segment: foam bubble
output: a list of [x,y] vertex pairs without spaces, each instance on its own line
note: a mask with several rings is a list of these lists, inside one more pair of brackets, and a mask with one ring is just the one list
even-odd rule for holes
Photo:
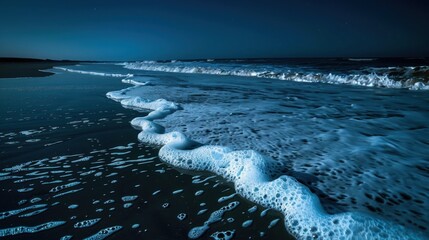
[[233,238],[235,231],[236,230],[228,230],[226,231],[219,231],[212,234],[211,237],[216,240],[229,240]]
[[256,205],[252,207],[247,210],[249,213],[252,213],[256,211],[257,210],[257,206]]
[[55,193],[74,186],[78,185],[82,182],[77,181],[76,182],[72,182],[64,185],[57,186],[51,189],[49,192]]
[[178,220],[182,221],[188,216],[184,213],[181,213],[177,216]]
[[34,205],[19,209],[6,211],[4,212],[0,212],[0,220],[16,215],[21,213],[22,212],[29,210],[35,209],[42,208],[47,206],[47,204],[36,204],[38,205]]
[[101,230],[95,234],[91,236],[84,239],[85,240],[99,240],[104,239],[110,236],[116,232],[122,229],[124,227],[120,226],[114,226],[106,228],[105,228]]
[[275,219],[271,221],[268,227],[269,229],[275,226],[280,220],[281,219]]
[[219,203],[226,201],[232,198],[237,194],[235,193],[232,194],[227,196],[220,197],[218,200]]
[[48,208],[45,208],[37,210],[24,214],[17,216],[20,217],[30,217],[36,215],[37,215],[46,211],[47,209],[48,211]]
[[204,192],[204,190],[197,190],[199,191],[195,192],[195,196],[199,196],[203,194]]
[[132,195],[134,196],[125,196],[121,198],[123,202],[128,202],[136,200],[138,197],[137,195]]
[[210,225],[221,220],[225,212],[230,211],[231,211],[236,208],[239,204],[239,202],[235,201],[234,201],[225,206],[221,207],[220,209],[213,212],[211,214],[208,220],[204,222],[204,225],[192,228],[188,233],[188,237],[192,239],[195,239],[200,237],[209,229],[209,225]]
[[94,225],[100,221],[102,219],[100,218],[94,218],[96,219],[91,219],[85,220],[78,222],[75,224],[74,223],[74,228],[85,228],[90,227]]
[[29,201],[32,203],[36,203],[42,201],[42,199],[38,197],[34,197],[36,198],[33,198]]
[[41,224],[36,226],[30,227],[26,226],[12,227],[13,228],[0,229],[0,237],[11,236],[12,236],[25,233],[29,233],[29,234],[38,232],[46,230],[57,227],[66,223],[65,221],[52,221],[54,222],[49,222]]
[[79,191],[83,190],[83,188],[79,188],[79,189],[70,190],[65,192],[60,193],[53,196],[51,197],[54,198],[55,198],[70,194],[75,193]]
[[250,227],[252,225],[253,221],[254,220],[246,220],[246,221],[242,223],[242,227],[245,228]]
[[163,204],[162,205],[163,208],[168,208],[169,207],[169,203],[165,203]]
[[32,135],[37,133],[41,133],[43,131],[35,130],[24,130],[26,131],[21,131],[20,133],[27,136]]
[[106,204],[104,205],[109,204],[116,202],[114,201],[116,200],[111,199],[107,200],[102,204]]
[[133,224],[132,227],[132,229],[135,229],[140,227],[140,224]]
[[17,189],[18,192],[23,193],[25,192],[29,192],[35,189],[33,188],[23,188],[21,189]]
[[198,211],[197,215],[201,215],[208,211],[208,209],[203,209],[199,211]]
[[178,194],[183,192],[183,189],[178,189],[180,190],[176,190],[171,193],[175,195],[176,194]]
[[83,162],[88,161],[94,157],[92,156],[85,156],[87,157],[80,158],[76,160],[70,161],[73,163]]

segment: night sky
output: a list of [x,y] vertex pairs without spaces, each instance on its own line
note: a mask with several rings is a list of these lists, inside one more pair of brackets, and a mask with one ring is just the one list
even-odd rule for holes
[[0,0],[0,57],[24,57],[83,60],[128,60],[218,58],[289,57],[429,57],[429,1],[397,0],[326,1],[322,0],[246,1],[221,0],[213,1],[208,0],[186,1],[141,0],[101,1],[79,0],[70,1],[49,0],[9,0]]

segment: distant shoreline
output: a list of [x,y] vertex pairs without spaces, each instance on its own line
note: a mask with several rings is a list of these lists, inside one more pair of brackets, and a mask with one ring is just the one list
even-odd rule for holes
[[45,72],[39,70],[43,70],[50,69],[55,66],[59,66],[70,65],[78,63],[80,61],[65,61],[45,60],[39,59],[17,58],[0,58],[0,78],[10,78],[33,77],[44,77],[48,76],[53,75],[53,73]]

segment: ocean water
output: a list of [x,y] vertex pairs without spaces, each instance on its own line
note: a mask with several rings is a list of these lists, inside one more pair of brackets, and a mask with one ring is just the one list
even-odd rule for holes
[[[223,216],[236,211],[236,202],[227,199],[241,196],[262,208],[272,209],[283,216],[280,222],[295,238],[346,239],[380,238],[405,239],[428,238],[428,181],[429,143],[428,139],[429,97],[427,90],[428,62],[424,59],[352,59],[266,60],[220,60],[87,64],[55,68],[54,72],[77,78],[93,77],[114,79],[125,84],[107,93],[107,97],[116,101],[125,109],[137,116],[130,123],[137,131],[129,127],[143,144],[160,147],[158,155],[168,166],[187,170],[186,175],[201,171],[211,172],[233,184],[231,195],[225,195],[225,205],[200,222],[194,222],[184,235],[192,238],[205,237]],[[236,236],[242,238],[241,228],[247,229],[255,219],[240,220],[240,226],[217,231],[213,238]],[[216,189],[195,191],[195,196],[218,193]],[[278,226],[279,219],[271,219],[271,224]],[[179,188],[172,193],[179,194],[187,188]],[[269,231],[260,230],[259,234],[268,236]],[[289,238],[286,234],[270,238]],[[186,215],[179,214],[177,219],[186,219]]]
[[[214,172],[235,183],[236,191],[250,200],[278,210],[288,217],[284,220],[286,228],[296,237],[314,236],[327,237],[338,236],[378,234],[372,227],[376,224],[380,233],[398,237],[401,232],[412,238],[417,237],[398,226],[404,226],[412,232],[425,232],[428,219],[424,211],[428,208],[426,187],[428,154],[427,127],[429,99],[424,86],[426,79],[426,66],[403,65],[395,66],[383,66],[353,59],[348,66],[340,61],[336,69],[333,63],[287,67],[289,72],[305,71],[314,76],[345,76],[346,72],[360,72],[358,77],[352,74],[352,79],[365,79],[369,76],[378,76],[369,84],[351,81],[330,83],[334,80],[305,81],[259,76],[254,69],[268,66],[273,69],[281,69],[283,64],[227,62],[158,62],[124,63],[113,66],[105,65],[73,67],[75,72],[88,73],[120,74],[132,87],[108,93],[108,97],[120,102],[125,108],[154,110],[151,117],[133,119],[132,124],[135,128],[145,130],[138,135],[141,141],[165,146],[160,151],[161,159],[173,165],[192,170],[206,170]],[[247,172],[240,168],[239,172],[229,164],[233,159],[240,161],[239,166],[249,166]],[[388,69],[384,73],[364,72],[369,69]],[[410,73],[403,69],[419,69],[419,73]],[[263,192],[254,190],[263,188],[270,189],[269,193]],[[193,141],[206,145],[198,149]],[[420,76],[419,81],[412,79],[413,74]],[[299,193],[286,195],[295,191]],[[333,73],[326,72],[331,68]]]

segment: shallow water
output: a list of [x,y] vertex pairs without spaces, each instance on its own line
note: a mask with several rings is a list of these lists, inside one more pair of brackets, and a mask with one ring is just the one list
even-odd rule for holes
[[[185,238],[193,227],[202,225],[212,212],[233,201],[241,202],[237,208],[225,214],[221,221],[212,224],[203,237],[207,238],[216,232],[235,230],[234,237],[255,238],[263,234],[266,239],[291,238],[280,223],[269,229],[270,222],[283,217],[271,209],[266,216],[259,216],[265,208],[258,206],[256,212],[247,211],[256,205],[236,195],[224,202],[218,202],[222,197],[234,194],[233,187],[221,179],[207,173],[183,173],[161,162],[157,156],[159,148],[142,144],[137,141],[135,130],[130,127],[129,120],[145,114],[125,109],[105,97],[106,92],[126,87],[118,78],[60,72],[47,78],[5,79],[0,80],[0,160],[0,199],[0,235],[9,235],[9,239],[58,239],[69,235],[76,239],[82,239],[96,234],[107,227],[112,239],[154,238],[159,239],[176,239]],[[242,222],[254,220],[252,227],[242,228]],[[182,214],[187,214],[183,220],[178,219]]]

